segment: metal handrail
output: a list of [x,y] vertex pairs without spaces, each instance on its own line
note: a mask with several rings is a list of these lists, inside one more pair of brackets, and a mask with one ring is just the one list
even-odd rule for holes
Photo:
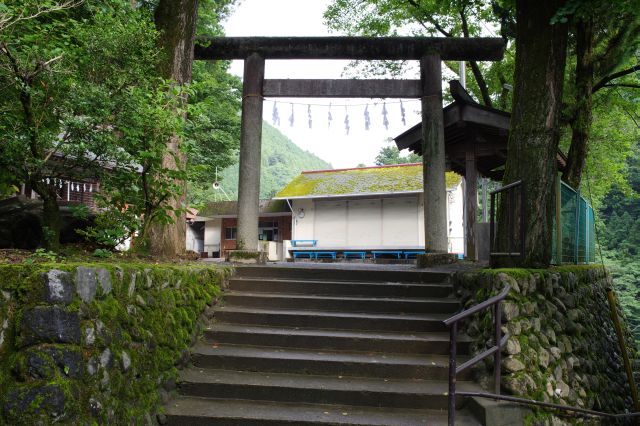
[[510,290],[510,286],[506,285],[502,292],[497,295],[490,298],[447,319],[443,321],[446,326],[450,326],[452,323],[457,322],[468,317],[477,312],[487,308],[492,305],[505,299],[508,294]]
[[[448,422],[449,426],[455,426],[455,407],[456,385],[456,375],[462,371],[472,366],[491,355],[494,355],[494,389],[496,394],[500,395],[500,379],[501,349],[506,343],[508,335],[502,336],[501,323],[501,303],[507,296],[511,288],[507,284],[501,293],[455,315],[443,321],[446,326],[450,327],[449,375],[448,410]],[[456,365],[457,340],[457,326],[459,321],[490,307],[494,307],[494,346],[477,355],[459,366]]]
[[523,183],[523,181],[521,180],[519,180],[503,186],[495,190],[490,192],[490,195],[493,195],[503,191],[519,185]]

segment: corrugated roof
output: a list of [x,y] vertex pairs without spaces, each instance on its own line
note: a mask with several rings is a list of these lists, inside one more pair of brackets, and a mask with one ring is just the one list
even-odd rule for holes
[[[307,198],[344,196],[356,196],[393,193],[411,193],[423,191],[423,172],[422,163],[406,164],[348,169],[313,171],[303,172],[293,180],[274,197],[274,199]],[[461,180],[461,176],[449,171],[446,175],[446,188],[454,188]]]
[[[237,201],[217,201],[208,203],[205,207],[198,212],[198,216],[203,217],[230,216],[235,216],[237,213]],[[259,214],[276,213],[289,213],[290,211],[285,200],[260,200],[259,209]]]

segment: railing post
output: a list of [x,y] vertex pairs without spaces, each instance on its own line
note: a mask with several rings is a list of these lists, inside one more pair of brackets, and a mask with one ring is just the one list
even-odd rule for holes
[[576,195],[575,210],[575,218],[574,231],[575,235],[574,242],[574,263],[578,265],[579,249],[579,243],[580,229],[579,225],[580,215],[580,202],[581,200],[580,191],[578,187],[575,194]]
[[501,354],[500,343],[502,334],[501,329],[501,305],[502,301],[500,301],[494,305],[494,319],[495,325],[494,336],[495,344],[498,348],[494,355],[494,393],[498,395],[500,394],[501,382]]
[[455,409],[456,401],[455,403],[456,381],[456,367],[457,327],[457,322],[454,322],[450,328],[450,343],[449,366],[449,379],[448,402],[448,426],[455,426]]
[[492,253],[496,251],[494,249],[495,245],[494,237],[495,231],[495,193],[492,192],[490,195],[490,204],[491,202],[490,209],[490,257]]
[[523,261],[525,257],[525,251],[526,243],[525,245],[526,233],[526,214],[525,185],[523,181],[520,185],[520,201],[521,207],[520,205],[521,210],[520,215],[520,257]]
[[510,218],[509,247],[509,251],[508,249],[509,256],[512,256],[513,250],[513,241],[515,238],[515,226],[516,216],[515,187],[513,187],[508,190],[508,196],[509,200],[508,204],[509,206]]

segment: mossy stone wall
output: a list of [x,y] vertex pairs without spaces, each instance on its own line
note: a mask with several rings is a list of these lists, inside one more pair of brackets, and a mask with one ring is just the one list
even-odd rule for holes
[[[503,354],[502,367],[502,388],[507,393],[538,400],[614,413],[622,413],[633,408],[630,392],[608,304],[606,290],[611,284],[610,277],[600,265],[563,267],[545,270],[504,269],[459,273],[455,277],[455,290],[466,306],[474,305],[498,293],[509,283],[511,290],[503,306],[503,332],[508,332],[510,336]],[[466,328],[474,341],[474,353],[486,349],[485,342],[492,342],[492,315],[485,313],[473,317]],[[532,424],[561,424],[570,422],[539,411],[530,420]],[[636,346],[622,314],[618,308],[632,362],[636,355]],[[479,366],[478,377],[491,377],[487,370],[493,370],[492,359]]]
[[0,425],[69,424],[77,425],[110,424],[154,424],[161,403],[166,402],[175,386],[178,367],[187,362],[189,347],[197,338],[205,313],[216,300],[222,283],[230,273],[230,269],[213,267],[137,264],[42,264],[38,265],[0,265]]

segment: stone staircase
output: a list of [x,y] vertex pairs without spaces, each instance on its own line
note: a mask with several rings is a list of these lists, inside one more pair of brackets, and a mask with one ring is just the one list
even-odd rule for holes
[[[447,422],[448,333],[441,321],[458,309],[458,301],[453,297],[448,275],[444,273],[380,269],[363,269],[257,266],[239,268],[225,294],[223,306],[216,309],[215,320],[192,351],[192,366],[180,373],[179,397],[171,401],[167,408],[167,425],[265,425],[272,424],[321,425],[439,425]],[[458,412],[456,425],[478,425],[478,421],[463,409]],[[458,377],[458,390],[481,390],[463,374]],[[470,342],[461,337],[457,351],[465,357]]]

